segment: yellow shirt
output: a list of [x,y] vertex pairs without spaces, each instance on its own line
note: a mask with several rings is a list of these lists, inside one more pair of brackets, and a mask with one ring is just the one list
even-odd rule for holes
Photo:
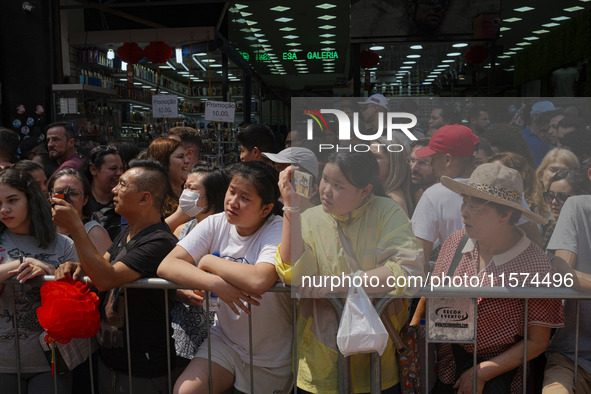
[[[416,275],[425,276],[422,261],[422,250],[418,241],[412,232],[410,222],[399,205],[389,198],[371,196],[363,205],[346,216],[335,216],[325,213],[320,206],[309,209],[302,215],[302,236],[304,243],[304,253],[292,266],[284,264],[278,251],[276,255],[276,266],[279,276],[288,284],[299,285],[303,275],[340,275],[349,273],[347,254],[341,245],[335,220],[339,222],[363,271],[368,271],[381,266],[389,267],[393,277]],[[338,382],[336,334],[339,322],[331,306],[324,299],[302,299],[298,310],[296,343],[298,355],[298,387],[313,393],[338,393]],[[350,356],[350,372],[355,392],[370,392],[370,354]],[[399,382],[395,351],[390,340],[381,360],[382,372],[382,390],[391,387]],[[408,317],[405,300],[404,308],[392,311],[390,317],[397,330],[402,328]],[[392,290],[391,294],[411,294],[413,289],[403,287]]]

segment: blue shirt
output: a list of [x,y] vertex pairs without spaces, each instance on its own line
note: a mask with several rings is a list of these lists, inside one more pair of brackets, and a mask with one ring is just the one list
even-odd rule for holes
[[540,164],[544,157],[553,147],[549,145],[542,140],[531,130],[530,126],[528,126],[522,130],[522,135],[526,141],[533,153],[536,164],[536,169]]

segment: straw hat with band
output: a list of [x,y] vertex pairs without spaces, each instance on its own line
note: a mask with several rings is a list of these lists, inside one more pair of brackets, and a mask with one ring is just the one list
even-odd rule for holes
[[523,184],[520,174],[515,170],[499,164],[487,163],[477,167],[472,174],[467,184],[455,180],[445,176],[441,177],[441,183],[449,189],[459,194],[478,198],[509,207],[522,212],[522,218],[538,224],[545,224],[547,220],[524,207],[521,203],[523,190]]

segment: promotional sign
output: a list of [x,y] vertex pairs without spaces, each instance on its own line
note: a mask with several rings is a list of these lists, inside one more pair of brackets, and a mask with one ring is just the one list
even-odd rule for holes
[[178,118],[178,97],[173,95],[152,95],[153,118]]
[[205,121],[217,121],[222,122],[233,123],[235,117],[236,103],[232,102],[228,102],[210,101],[209,100],[205,102]]
[[428,334],[429,340],[446,341],[472,341],[475,337],[475,299],[463,298],[428,298],[428,304],[429,315],[427,320],[428,324]]

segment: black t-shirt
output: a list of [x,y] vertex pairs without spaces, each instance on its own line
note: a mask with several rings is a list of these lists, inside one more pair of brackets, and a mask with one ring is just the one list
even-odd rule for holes
[[[150,289],[128,288],[126,292],[128,306],[132,375],[144,377],[159,376],[167,374],[166,333],[166,313],[163,289]],[[129,233],[128,226],[122,230],[109,249],[112,264],[119,261],[140,274],[142,278],[157,277],[157,268],[166,255],[172,250],[178,241],[164,222],[150,226],[138,234],[127,243],[126,239]],[[101,330],[99,334],[99,342],[102,358],[106,365],[116,370],[128,372],[126,336],[125,331],[125,305],[123,297],[124,293],[123,289],[117,288],[101,294]],[[175,350],[173,337],[169,336],[171,360],[175,359],[174,354]],[[172,336],[172,330],[169,325],[169,332]],[[169,301],[173,299],[169,292]]]
[[113,242],[122,229],[122,217],[117,213],[115,211],[113,200],[106,204],[102,204],[97,201],[91,193],[87,204],[90,208],[92,219],[100,223],[106,230]]

